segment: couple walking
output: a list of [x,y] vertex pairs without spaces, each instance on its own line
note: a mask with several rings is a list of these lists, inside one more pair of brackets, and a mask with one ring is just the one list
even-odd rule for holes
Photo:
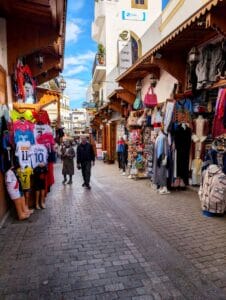
[[[92,164],[94,167],[95,161],[95,153],[92,145],[87,141],[87,137],[83,136],[81,139],[81,143],[78,145],[77,150],[77,168],[82,170],[82,174],[84,182],[82,186],[88,188],[86,189],[90,189],[90,182],[91,170]],[[65,183],[72,184],[72,177],[74,174],[74,157],[76,156],[75,151],[72,146],[70,142],[67,141],[64,147],[62,147],[62,154],[63,168],[62,173],[64,177],[63,184],[67,184]],[[69,175],[69,180],[67,183],[67,175]]]

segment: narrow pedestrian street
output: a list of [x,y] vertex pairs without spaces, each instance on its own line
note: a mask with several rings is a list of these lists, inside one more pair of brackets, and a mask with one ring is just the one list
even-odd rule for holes
[[62,185],[61,165],[56,163],[56,182],[47,199],[47,209],[40,211],[36,211],[29,221],[20,222],[9,218],[0,232],[0,299],[137,299],[226,299],[226,261],[225,218],[207,218],[200,213],[200,203],[194,191],[176,192],[169,195],[160,196],[151,190],[149,181],[143,180],[134,181],[119,175],[116,165],[106,165],[98,161],[93,171],[91,191],[82,188],[81,172],[76,171],[73,186]]

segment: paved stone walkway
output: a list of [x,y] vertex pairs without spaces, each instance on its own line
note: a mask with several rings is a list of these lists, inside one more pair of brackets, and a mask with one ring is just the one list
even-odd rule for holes
[[93,171],[91,192],[82,188],[81,174],[77,170],[73,186],[65,186],[61,185],[60,164],[56,165],[56,183],[48,197],[46,210],[36,211],[29,221],[19,222],[10,218],[0,232],[0,299],[30,300],[43,299],[57,299],[61,300],[72,299],[142,299],[226,299],[226,218],[207,218],[200,213],[200,204],[197,196],[193,191],[179,192],[161,196],[152,191],[148,180],[134,181],[119,175],[116,166],[108,165],[98,162]]

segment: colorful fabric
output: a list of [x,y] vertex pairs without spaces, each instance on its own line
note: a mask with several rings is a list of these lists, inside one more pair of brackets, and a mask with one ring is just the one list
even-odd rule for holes
[[30,151],[31,162],[32,168],[36,168],[38,166],[44,164],[42,165],[47,165],[48,156],[48,152],[46,147],[45,146],[40,144],[36,144],[36,145],[31,146]]
[[213,138],[218,137],[221,135],[226,133],[226,129],[224,125],[224,119],[226,99],[226,89],[220,89],[218,93],[218,96],[216,105],[216,109],[213,123],[213,127],[212,132]]
[[52,129],[49,125],[45,124],[41,125],[43,124],[35,124],[34,129],[34,136],[36,141],[37,136],[47,133],[54,135],[52,133]]
[[25,131],[29,130],[32,131],[34,130],[34,124],[29,121],[25,120],[26,121],[16,120],[18,121],[14,121],[13,124],[13,129],[14,131],[18,130]]
[[36,143],[35,142],[33,132],[29,130],[26,131],[16,130],[14,134],[14,140],[16,144],[21,141],[24,142],[28,141],[32,144]]
[[47,112],[48,111],[42,110],[38,111],[40,112],[32,111],[33,116],[38,124],[39,122],[41,123],[50,125],[51,121],[50,122],[49,116]]
[[13,121],[20,120],[21,118],[25,118],[24,119],[33,123],[36,122],[35,117],[34,119],[33,114],[31,110],[26,110],[25,112],[21,113],[17,112],[19,111],[13,110],[10,113],[10,117],[12,120]]
[[36,137],[36,143],[39,144],[45,145],[47,147],[48,151],[52,151],[51,150],[53,147],[55,143],[52,133],[43,133],[45,134],[41,134]]
[[18,142],[17,145],[15,154],[18,158],[19,162],[21,168],[30,167],[31,165],[30,152],[31,144],[28,140],[27,142]]
[[17,173],[20,179],[22,186],[23,190],[27,190],[31,188],[31,179],[30,181],[31,176],[33,173],[33,169],[30,167],[26,167],[25,169],[21,168],[17,169]]

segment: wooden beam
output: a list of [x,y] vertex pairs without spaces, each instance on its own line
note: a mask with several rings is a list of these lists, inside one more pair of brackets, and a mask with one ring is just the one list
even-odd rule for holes
[[29,56],[26,60],[31,70],[33,77],[37,77],[37,76],[42,74],[45,71],[51,70],[53,68],[57,65],[60,64],[60,60],[59,56],[58,58],[51,55],[44,55],[44,59],[43,66],[40,68],[37,64],[35,60],[35,58],[36,54]]
[[135,95],[136,93],[136,85],[137,79],[130,79],[126,80],[126,78],[124,81],[124,79],[120,81],[119,80],[119,85],[126,89],[128,91],[132,94]]
[[162,57],[161,59],[154,58],[152,55],[151,61],[154,63],[158,64],[160,68],[166,71],[170,74],[175,78],[176,78],[181,85],[182,86],[182,90],[184,90],[185,86],[186,70],[186,55],[182,55],[184,54],[180,52],[180,53],[175,52],[173,55],[168,54],[166,58]]
[[53,45],[56,40],[58,36],[58,32],[52,28],[45,25],[35,24],[30,22],[28,27],[27,19],[18,23],[18,19],[10,19],[7,23],[7,37],[8,59],[8,66],[9,74],[13,75],[17,61],[17,59],[21,57],[26,56],[48,46],[49,45]]
[[61,69],[57,69],[57,65],[56,68],[51,68],[53,69],[48,70],[47,74],[44,73],[37,76],[36,78],[37,82],[39,85],[48,81],[58,76],[59,76],[60,70]]
[[208,14],[206,18],[206,26],[207,28],[210,27],[214,28],[220,32],[224,35],[225,38],[226,34],[226,20],[225,15],[221,12],[223,11],[216,11],[218,12],[213,12]]
[[133,104],[134,101],[136,96],[135,94],[131,94],[130,92],[124,90],[117,93],[117,98],[122,100],[128,103],[129,104]]
[[110,103],[109,106],[109,108],[121,114],[122,114],[122,106],[118,103]]

